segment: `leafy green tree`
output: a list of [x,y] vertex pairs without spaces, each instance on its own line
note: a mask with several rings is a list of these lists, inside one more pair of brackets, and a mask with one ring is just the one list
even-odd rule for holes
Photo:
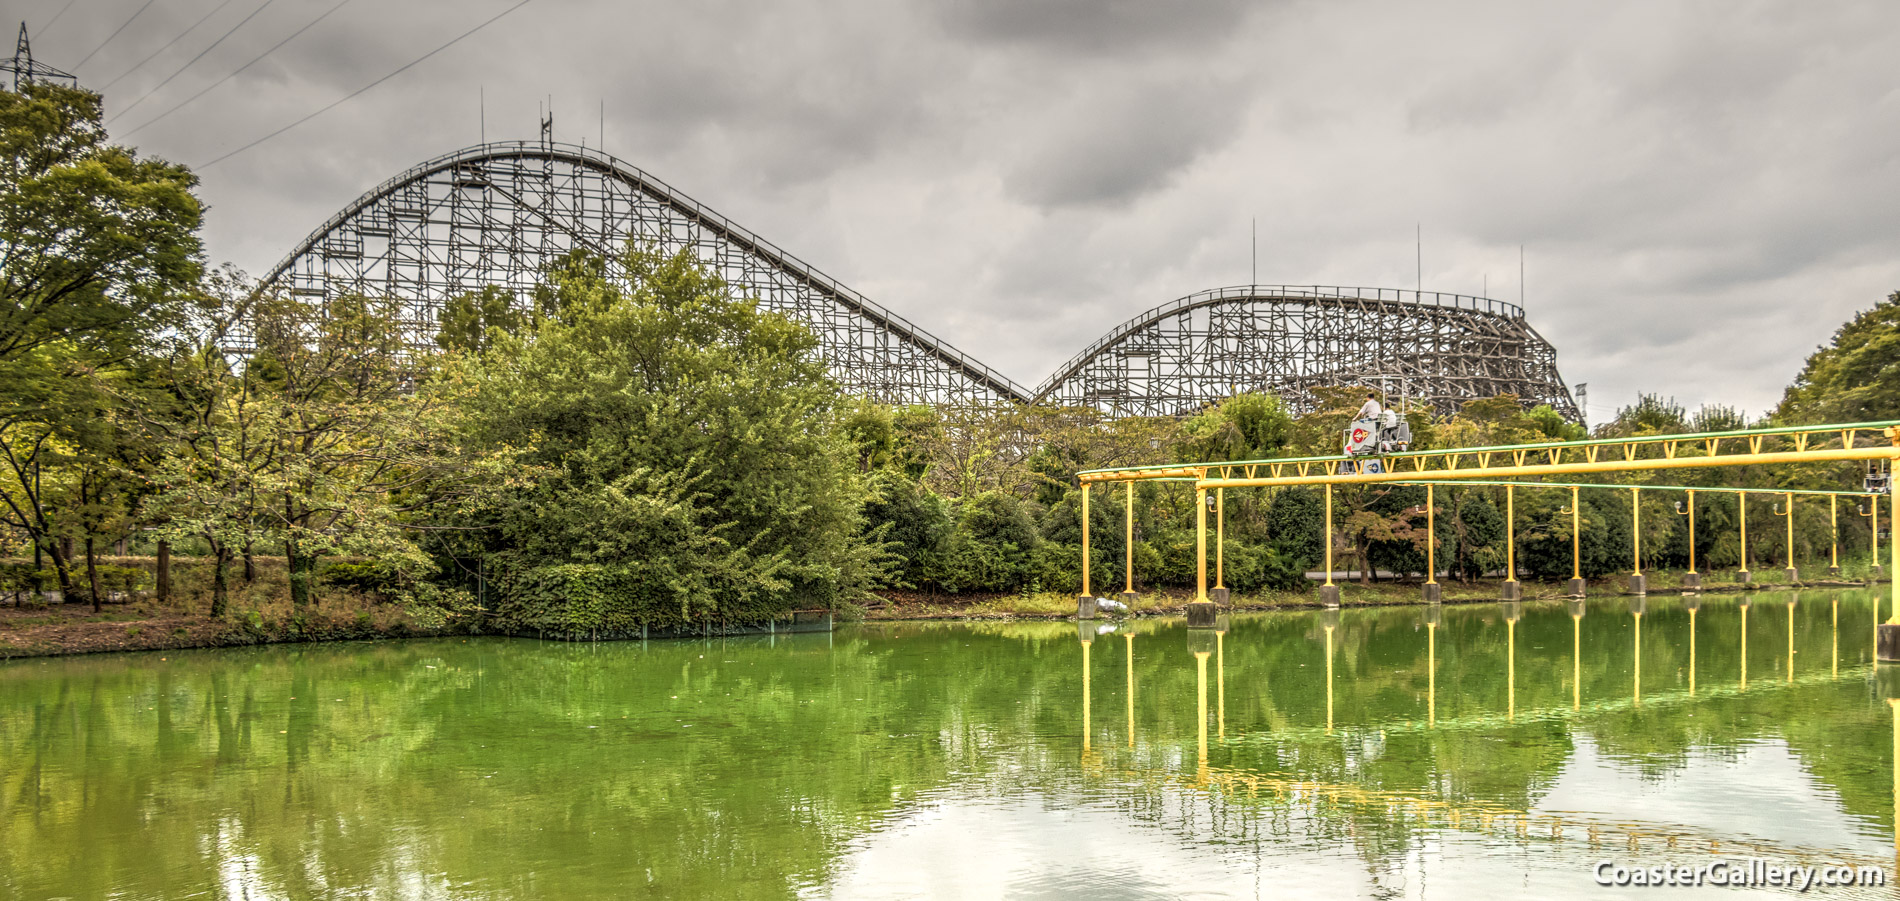
[[439,315],[436,342],[441,349],[479,352],[490,346],[492,329],[510,333],[521,329],[530,319],[519,310],[515,296],[502,287],[491,285],[477,291],[464,293],[448,299]]
[[465,428],[482,448],[517,448],[538,474],[506,489],[476,520],[490,525],[517,587],[554,578],[586,580],[594,607],[582,608],[521,590],[504,600],[500,624],[568,634],[637,631],[644,624],[675,626],[716,618],[756,619],[801,606],[827,607],[855,602],[884,576],[879,550],[865,540],[860,508],[866,491],[840,420],[840,398],[809,330],[738,297],[685,253],[668,257],[629,247],[621,261],[631,283],[607,276],[603,267],[582,261],[552,271],[545,294],[561,312],[528,334],[499,335],[487,352],[458,365],[473,387]]
[[1813,353],[1786,392],[1772,419],[1785,424],[1874,421],[1900,419],[1900,290],[1839,328],[1830,343]]
[[128,149],[106,143],[100,94],[41,82],[0,93],[0,334],[0,364],[14,364],[35,349],[61,342],[79,351],[119,357],[144,340],[176,310],[201,269],[198,236],[203,208],[192,193],[197,179],[183,167],[159,160],[140,159]]

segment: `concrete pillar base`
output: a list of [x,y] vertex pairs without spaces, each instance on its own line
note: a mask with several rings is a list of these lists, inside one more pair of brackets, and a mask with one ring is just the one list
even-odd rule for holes
[[1752,573],[1748,570],[1743,569],[1737,573],[1737,583],[1746,584],[1752,583]]
[[1434,582],[1428,582],[1422,586],[1424,603],[1441,603],[1442,593],[1440,583]]
[[1230,590],[1223,587],[1209,589],[1209,600],[1218,605],[1225,605],[1229,603],[1230,597]]
[[1512,602],[1522,600],[1522,589],[1521,582],[1513,579],[1501,583],[1500,592],[1500,600],[1507,602]]
[[1790,567],[1785,570],[1786,574],[1790,583],[1799,582],[1799,572],[1797,567]]
[[1681,586],[1684,590],[1699,591],[1702,587],[1702,579],[1699,573],[1689,572],[1691,573],[1684,573],[1681,578]]
[[1209,601],[1196,601],[1186,604],[1187,624],[1190,629],[1214,629],[1218,612],[1217,605]]
[[1340,588],[1336,585],[1321,585],[1318,590],[1319,601],[1325,606],[1337,608],[1340,604]]
[[1138,597],[1138,593],[1131,590],[1124,590],[1118,597],[1121,602],[1128,606],[1130,615],[1134,612],[1134,606]]
[[1830,566],[1828,569],[1828,575],[1831,577],[1838,577],[1842,571],[1839,566]]
[[1900,624],[1881,623],[1878,628],[1877,635],[1877,660],[1881,663],[1900,663]]
[[1635,595],[1646,595],[1647,591],[1647,580],[1645,575],[1641,574],[1632,574],[1628,579],[1628,593]]
[[1871,578],[1878,580],[1884,578],[1884,574],[1883,567],[1878,564],[1873,564],[1870,569]]
[[1086,620],[1096,618],[1097,612],[1096,598],[1085,594],[1079,596],[1077,600],[1077,620]]
[[1568,581],[1566,592],[1567,596],[1577,598],[1581,598],[1586,596],[1586,580],[1579,578],[1573,578]]

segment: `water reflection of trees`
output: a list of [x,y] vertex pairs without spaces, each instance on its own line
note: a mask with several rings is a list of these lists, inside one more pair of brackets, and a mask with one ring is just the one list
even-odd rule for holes
[[[221,869],[243,864],[269,892],[302,897],[350,890],[409,895],[418,878],[446,895],[605,894],[651,883],[664,894],[773,895],[824,882],[854,840],[940,798],[1028,791],[1114,803],[1128,817],[1203,838],[1349,844],[1378,871],[1461,815],[1500,817],[1535,808],[1583,735],[1613,758],[1657,776],[1767,737],[1782,739],[1855,818],[1890,821],[1890,715],[1864,688],[1873,622],[1868,598],[1845,595],[1836,639],[1830,595],[1809,594],[1796,606],[1791,683],[1785,605],[1765,595],[1751,607],[1748,688],[1742,690],[1738,600],[1708,597],[1696,618],[1696,693],[1688,689],[1687,613],[1676,600],[1655,600],[1643,615],[1642,698],[1634,694],[1634,619],[1618,601],[1594,604],[1580,621],[1579,659],[1571,659],[1573,620],[1560,605],[1528,604],[1513,631],[1496,605],[1446,609],[1436,632],[1434,676],[1420,609],[1348,612],[1333,631],[1332,731],[1327,730],[1323,629],[1313,612],[1240,618],[1224,639],[1213,675],[1226,729],[1213,731],[1205,769],[1196,761],[1196,667],[1179,626],[1144,622],[1092,642],[1092,751],[1081,756],[1081,670],[1074,624],[898,625],[824,635],[685,643],[559,645],[525,641],[432,641],[24,662],[0,667],[0,885],[10,894],[103,894],[154,873],[168,886],[218,886]],[[1136,693],[1131,737],[1124,676],[1132,647]],[[1353,799],[1298,786],[1351,787]]]

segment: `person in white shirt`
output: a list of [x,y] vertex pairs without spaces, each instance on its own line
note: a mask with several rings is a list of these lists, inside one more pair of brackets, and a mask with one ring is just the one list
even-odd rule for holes
[[1356,420],[1377,420],[1382,412],[1382,408],[1374,393],[1367,393],[1365,402],[1357,413]]

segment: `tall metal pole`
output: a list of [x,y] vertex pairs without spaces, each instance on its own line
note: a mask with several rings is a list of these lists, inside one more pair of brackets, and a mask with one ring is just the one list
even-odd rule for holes
[[1515,582],[1515,527],[1514,504],[1514,486],[1507,486],[1507,581]]
[[1689,552],[1689,573],[1697,574],[1695,553],[1696,551],[1695,514],[1694,502],[1696,493],[1691,489],[1688,494]]
[[1082,546],[1081,579],[1083,596],[1092,596],[1090,578],[1090,485],[1084,482],[1081,486],[1081,542]]
[[1218,488],[1216,494],[1216,589],[1224,589],[1224,488]]
[[[1332,500],[1333,492],[1332,486],[1328,484],[1325,488],[1324,497],[1324,542],[1325,548],[1324,555],[1326,586],[1333,586],[1333,580]],[[1900,578],[1896,578],[1896,584],[1900,584]]]
[[1786,507],[1785,517],[1787,522],[1786,534],[1787,538],[1786,551],[1786,566],[1791,582],[1796,579],[1797,571],[1793,556],[1795,539],[1794,530],[1795,523],[1792,504],[1792,493],[1784,493],[1784,500]]
[[[1890,541],[1893,571],[1893,578],[1891,582],[1891,592],[1893,613],[1889,623],[1900,624],[1900,540]],[[1890,494],[1894,508],[1890,522],[1900,522],[1900,494]]]
[[1746,491],[1737,493],[1738,500],[1740,535],[1740,570],[1739,577],[1741,581],[1745,582],[1749,581],[1749,549],[1746,524]]
[[1207,496],[1204,488],[1196,487],[1196,542],[1197,564],[1197,602],[1204,602],[1208,601],[1207,590],[1207,521]]
[[1572,495],[1571,508],[1573,531],[1573,580],[1581,580],[1580,563],[1580,519],[1579,490],[1576,486],[1572,486],[1571,491]]
[[1426,585],[1436,585],[1435,548],[1436,544],[1435,531],[1435,485],[1427,484],[1428,493],[1426,509],[1427,515],[1427,558],[1428,568]]
[[1125,529],[1125,564],[1126,588],[1124,593],[1130,600],[1134,596],[1133,581],[1133,532],[1134,520],[1133,516],[1135,485],[1134,481],[1128,481],[1126,488]]
[[1642,576],[1640,552],[1640,489],[1632,486],[1632,503],[1633,525],[1632,539],[1634,564],[1633,576]]
[[1838,530],[1837,496],[1829,495],[1831,537],[1830,560],[1830,574],[1838,574],[1839,570],[1838,557],[1839,529]]

